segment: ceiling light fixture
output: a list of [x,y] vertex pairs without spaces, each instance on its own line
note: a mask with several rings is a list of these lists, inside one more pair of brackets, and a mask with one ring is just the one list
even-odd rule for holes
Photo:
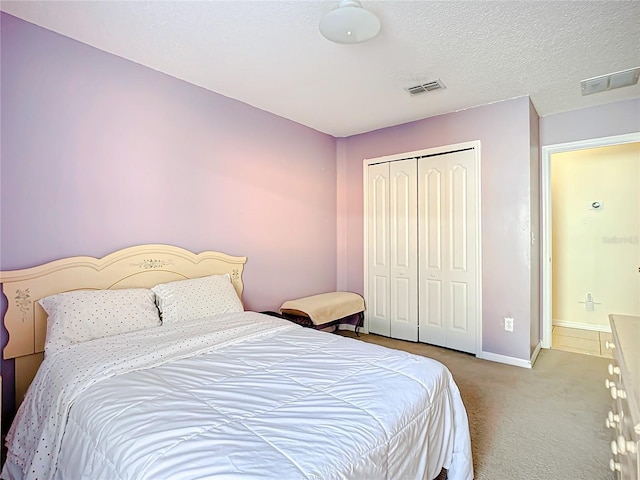
[[320,31],[324,37],[333,42],[345,44],[360,43],[373,38],[379,33],[380,27],[380,22],[376,15],[370,11],[363,8],[358,0],[340,0],[337,8],[327,13],[320,21],[319,27]]

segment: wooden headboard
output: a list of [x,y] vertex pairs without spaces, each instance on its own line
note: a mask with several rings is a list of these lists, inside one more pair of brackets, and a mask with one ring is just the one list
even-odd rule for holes
[[4,324],[9,335],[8,342],[3,351],[3,359],[15,358],[16,406],[20,404],[42,360],[46,331],[46,313],[38,303],[39,299],[57,293],[82,289],[150,288],[160,283],[182,279],[229,273],[238,295],[242,299],[243,286],[242,277],[246,257],[237,257],[211,251],[196,254],[178,247],[158,244],[152,244],[126,248],[99,259],[85,256],[67,258],[26,269],[0,272],[0,282],[8,303]]

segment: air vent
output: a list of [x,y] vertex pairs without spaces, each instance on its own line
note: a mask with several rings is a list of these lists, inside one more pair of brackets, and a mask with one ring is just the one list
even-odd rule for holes
[[412,96],[421,94],[435,90],[442,89],[446,88],[440,79],[433,81],[414,86],[406,88],[404,89]]
[[640,67],[621,71],[581,81],[581,90],[583,96],[610,90],[627,86],[635,85],[637,83],[640,76]]

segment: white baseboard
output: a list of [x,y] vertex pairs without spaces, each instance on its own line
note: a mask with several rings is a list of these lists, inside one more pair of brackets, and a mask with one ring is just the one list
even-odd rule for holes
[[[355,331],[355,325],[349,324],[338,324],[338,330],[344,330]],[[364,326],[358,329],[358,333],[368,334],[369,333],[367,329],[366,330]]]
[[[525,360],[513,357],[483,351],[478,357],[482,359],[496,362],[515,366],[525,368],[532,368],[532,360]],[[537,357],[537,353],[539,350],[539,346],[534,353]],[[532,359],[535,360],[533,357],[532,355]]]
[[532,368],[534,364],[541,349],[541,344],[542,343],[538,342],[531,356],[531,367],[529,368]]
[[[338,324],[337,328],[339,329],[337,330],[348,330],[353,331],[355,330],[355,326],[350,324]],[[362,329],[359,330],[362,331]]]
[[583,323],[574,322],[559,320],[552,320],[553,326],[580,329],[585,330],[602,332],[611,333],[611,329],[609,325],[598,325]]

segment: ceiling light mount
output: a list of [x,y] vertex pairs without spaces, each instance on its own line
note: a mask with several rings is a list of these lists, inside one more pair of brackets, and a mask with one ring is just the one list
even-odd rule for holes
[[376,15],[370,11],[362,7],[359,1],[355,0],[340,0],[338,7],[324,15],[320,21],[319,28],[322,35],[330,41],[343,44],[350,44],[363,42],[373,38],[379,33],[380,27],[380,22]]

